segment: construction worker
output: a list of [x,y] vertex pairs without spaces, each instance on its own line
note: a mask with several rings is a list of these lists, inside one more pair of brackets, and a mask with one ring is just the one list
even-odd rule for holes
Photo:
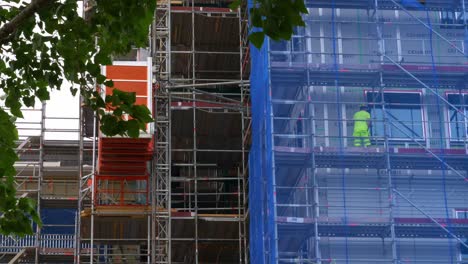
[[360,107],[360,111],[359,111],[355,113],[353,118],[354,122],[354,129],[353,133],[354,141],[354,145],[355,147],[359,147],[363,145],[367,147],[371,145],[370,138],[369,139],[370,135],[369,129],[371,124],[370,123],[370,114],[366,105],[361,105]]

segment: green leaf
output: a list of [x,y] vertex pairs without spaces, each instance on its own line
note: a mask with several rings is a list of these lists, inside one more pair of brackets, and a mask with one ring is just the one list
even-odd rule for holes
[[40,87],[36,92],[37,97],[42,101],[45,101],[50,99],[50,95],[49,92],[46,87]]
[[13,150],[9,148],[5,148],[0,150],[0,158],[1,156],[0,163],[0,168],[2,168],[6,169],[13,165],[18,159],[17,155],[16,154]]
[[98,64],[104,65],[108,65],[112,64],[112,62],[110,58],[106,52],[99,52],[95,57],[95,62]]
[[143,105],[135,105],[133,108],[133,113],[132,117],[133,117],[139,120],[144,124],[146,124],[154,121],[152,117],[151,118],[151,113],[147,107]]
[[249,40],[256,48],[260,49],[264,41],[265,35],[265,33],[263,32],[254,32],[249,35]]
[[88,64],[87,67],[88,70],[91,75],[96,76],[100,75],[100,68],[99,64]]
[[239,8],[240,4],[241,4],[241,0],[234,0],[230,5],[229,3],[229,8],[232,10],[237,10],[235,9]]
[[114,87],[114,82],[112,80],[108,80],[104,82],[104,85],[108,87]]
[[30,107],[34,107],[35,103],[35,98],[34,96],[30,96],[28,97],[24,97],[22,98],[23,100],[23,104],[24,102],[25,106]]
[[24,211],[25,212],[29,213],[35,210],[37,203],[33,200],[29,198],[23,197],[18,200],[18,208]]
[[43,224],[41,220],[40,216],[36,210],[32,210],[30,213],[30,215],[33,221],[40,227],[44,226],[43,225]]
[[105,103],[108,104],[112,102],[113,100],[113,95],[106,95],[105,98]]
[[114,93],[111,98],[112,105],[117,106],[121,103],[120,97],[116,94]]
[[121,116],[123,113],[121,108],[116,108],[113,112],[114,115],[117,116]]
[[96,103],[95,105],[96,107],[101,108],[105,107],[106,105],[106,104],[103,98],[99,95],[96,97],[95,98]]
[[[252,26],[262,29],[264,34],[273,40],[277,41],[290,39],[296,26],[306,26],[301,15],[308,13],[308,11],[303,0],[292,0],[288,1],[280,0],[256,0],[254,3],[254,7],[249,10]],[[260,48],[263,43],[261,36],[252,36],[253,32],[249,38],[253,45]]]
[[118,121],[116,117],[111,115],[105,114],[107,115],[102,116],[100,122],[100,128],[101,130],[105,135],[112,136],[119,134],[120,130],[119,131]]
[[106,77],[103,75],[100,74],[96,77],[97,83],[101,84],[102,83],[106,80]]
[[78,90],[78,88],[70,87],[70,90],[73,96],[75,96],[77,94]]
[[251,17],[252,25],[255,27],[262,27],[263,25],[262,16],[259,10],[260,9],[251,9]]
[[127,124],[128,128],[128,135],[133,138],[138,138],[139,136],[139,132],[140,128],[139,124],[137,120],[131,119],[133,120],[129,120]]
[[123,111],[123,112],[128,114],[133,115],[132,107],[126,104],[123,104],[118,107]]
[[296,9],[297,10],[302,13],[304,14],[308,14],[308,11],[304,2],[304,0],[295,0],[293,5]]
[[10,89],[5,101],[5,105],[10,108],[10,112],[15,116],[18,117],[23,118],[23,116],[21,110],[21,103],[19,102],[19,98],[20,96],[18,92],[19,92],[19,89],[17,87],[13,87],[15,88]]

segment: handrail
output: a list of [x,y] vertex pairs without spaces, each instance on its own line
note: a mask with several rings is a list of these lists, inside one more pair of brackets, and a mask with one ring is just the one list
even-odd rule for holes
[[468,245],[455,235],[448,229],[441,224],[435,219],[427,213],[405,196],[397,190],[393,188],[392,191],[401,197],[412,206],[417,210],[428,218],[434,223],[448,233],[451,237],[455,239],[460,243],[467,248],[468,248]]
[[[22,238],[18,239],[14,239],[13,237],[0,235],[0,253],[9,253],[18,252],[25,248],[32,247],[36,246],[35,242],[36,242],[34,235],[28,235]],[[40,247],[43,248],[69,249],[74,249],[75,235],[73,234],[41,234],[40,239],[41,243]]]

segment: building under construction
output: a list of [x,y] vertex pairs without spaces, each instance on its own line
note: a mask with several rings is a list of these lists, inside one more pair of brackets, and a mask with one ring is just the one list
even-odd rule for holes
[[[304,17],[307,27],[297,28],[290,42],[268,42],[261,50],[251,49],[252,147],[250,153],[250,200],[250,263],[386,263],[390,264],[415,263],[468,263],[468,245],[467,104],[467,12],[464,0],[371,0],[322,0],[305,1],[310,13]],[[369,147],[355,142],[354,116],[362,104],[370,112]]]
[[[103,66],[102,71],[120,89],[137,93],[137,103],[148,105],[156,119],[138,139],[104,136],[98,130],[94,114],[77,102],[75,116],[60,116],[61,112],[48,110],[47,106],[27,110],[29,119],[17,123],[22,138],[18,145],[17,182],[19,194],[36,198],[44,224],[34,235],[23,238],[0,237],[0,263],[254,263],[387,264],[420,263],[429,264],[468,263],[468,112],[467,76],[468,15],[464,0],[305,0],[309,13],[303,17],[307,27],[297,28],[289,42],[275,42],[267,39],[261,49],[247,47],[247,7],[231,11],[224,1],[168,1],[158,1],[157,17],[151,29],[148,49],[139,49],[122,58],[115,58],[113,66]],[[371,143],[367,147],[356,143],[354,115],[363,104],[370,114],[370,127],[363,138]],[[99,87],[103,95],[112,91],[110,87]],[[92,12],[92,6],[85,5],[86,12]]]
[[[16,122],[21,137],[17,151],[21,161],[16,164],[18,195],[29,196],[37,200],[43,223],[42,228],[35,227],[35,235],[23,237],[2,236],[0,240],[0,263],[247,263],[247,156],[249,137],[249,97],[248,74],[249,64],[245,38],[247,33],[246,14],[239,10],[230,10],[226,1],[168,1],[158,1],[155,21],[152,25],[147,49],[135,49],[128,55],[114,58],[113,66],[102,66],[102,73],[114,82],[114,87],[136,93],[136,103],[146,105],[152,111],[155,121],[136,139],[104,136],[99,130],[94,113],[79,103],[66,106],[72,113],[43,106],[24,110],[27,119]],[[85,18],[93,13],[92,1],[84,1]],[[103,95],[112,93],[112,87],[97,87]]]

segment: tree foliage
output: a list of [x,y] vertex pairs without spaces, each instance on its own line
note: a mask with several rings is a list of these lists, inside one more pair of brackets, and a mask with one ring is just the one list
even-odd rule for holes
[[[290,40],[293,33],[294,27],[301,26],[306,26],[302,18],[302,14],[307,14],[308,12],[303,0],[252,0],[252,6],[249,10],[250,20],[250,25],[257,29],[249,34],[249,39],[252,44],[258,48],[262,46],[265,36],[267,36],[275,41],[286,40]],[[236,0],[229,6],[234,9],[241,5],[241,0]]]
[[[0,1],[0,87],[5,95],[4,106],[0,111],[0,233],[21,235],[33,233],[31,219],[40,224],[40,218],[35,209],[35,201],[28,198],[16,198],[14,179],[15,174],[14,163],[18,159],[15,150],[18,133],[13,121],[13,117],[23,118],[21,108],[26,107],[34,107],[36,100],[47,101],[52,90],[58,90],[67,85],[73,95],[79,91],[88,106],[97,111],[100,121],[100,128],[107,135],[126,135],[138,138],[140,129],[144,129],[146,124],[152,120],[149,110],[144,106],[135,106],[135,94],[122,92],[115,89],[112,95],[102,98],[94,88],[93,82],[112,86],[112,82],[101,75],[100,66],[111,64],[111,55],[128,53],[133,46],[140,47],[147,46],[148,38],[148,29],[153,19],[156,1],[152,0],[121,0],[117,1],[99,0],[93,1],[93,16],[85,20],[78,12],[78,0],[34,0],[28,1],[14,0],[4,1]],[[105,112],[106,103],[112,107],[113,113]],[[132,117],[128,122],[121,117],[124,113]]]

